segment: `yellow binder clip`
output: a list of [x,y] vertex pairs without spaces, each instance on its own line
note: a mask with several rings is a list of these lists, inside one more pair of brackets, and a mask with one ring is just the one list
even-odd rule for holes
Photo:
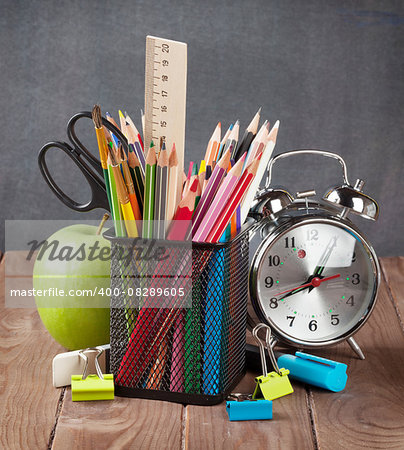
[[[105,350],[101,347],[92,347],[80,351],[79,356],[85,360],[85,366],[82,375],[71,375],[71,381],[72,401],[110,400],[114,400],[114,385],[113,374],[103,374],[100,368],[98,359]],[[88,368],[88,357],[85,352],[98,351],[94,361],[97,374],[87,374]]]
[[[288,377],[289,370],[283,368],[279,369],[270,341],[271,333],[270,327],[261,323],[256,326],[253,330],[252,333],[259,345],[263,375],[255,378],[256,386],[253,395],[254,400],[264,399],[267,400],[272,400],[293,393],[293,389]],[[265,351],[265,345],[272,364],[275,371],[268,373],[266,364]],[[258,336],[258,331],[262,328],[266,328],[266,335],[265,344],[264,344]]]

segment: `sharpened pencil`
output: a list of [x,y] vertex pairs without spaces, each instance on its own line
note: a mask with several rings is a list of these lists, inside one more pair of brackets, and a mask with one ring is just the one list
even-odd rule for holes
[[126,111],[125,112],[125,118],[132,130],[135,135],[138,139],[140,143],[142,149],[144,152],[144,146],[143,141],[141,135],[138,130],[133,121],[130,117]]
[[168,166],[169,160],[166,148],[165,141],[163,141],[157,164],[156,171],[155,193],[154,216],[154,237],[158,239],[165,239],[165,224],[167,204],[168,184]]
[[209,206],[193,236],[193,241],[198,242],[204,242],[217,218],[220,214],[229,198],[232,196],[232,193],[241,175],[245,157],[244,155],[230,170],[220,186],[212,202]]
[[247,152],[255,136],[256,136],[260,119],[261,108],[260,107],[255,115],[246,129],[244,134],[241,140],[238,144],[237,148],[235,152],[235,160],[238,161],[243,154]]
[[154,149],[153,141],[152,141],[147,155],[146,162],[146,172],[145,176],[144,197],[143,225],[142,230],[142,237],[145,239],[153,239],[153,230],[154,208],[155,190],[156,168],[156,163],[157,163],[155,150]]
[[226,203],[217,217],[216,220],[211,228],[206,240],[206,242],[214,243],[218,241],[226,228],[232,216],[236,211],[237,207],[239,206],[255,175],[260,162],[259,157],[250,164],[246,169],[243,174],[239,179],[231,196],[227,199]]
[[167,212],[166,216],[167,226],[169,225],[169,221],[173,219],[177,206],[177,200],[178,196],[177,194],[179,186],[178,185],[178,160],[175,145],[174,143],[169,157],[169,185],[168,189],[169,193],[168,198]]
[[194,209],[197,188],[199,183],[199,182],[196,178],[194,182],[184,197],[179,204],[170,227],[168,232],[167,239],[170,240],[184,240],[188,234],[189,230],[191,227],[191,221]]
[[240,219],[241,225],[245,222],[252,203],[259,187],[273,152],[276,143],[277,135],[280,123],[278,119],[275,123],[271,131],[270,131],[267,144],[263,152],[257,171],[256,175],[247,192],[241,205]]
[[233,149],[231,156],[234,160],[235,147],[236,148],[238,142],[239,134],[239,121],[237,120],[233,127],[225,144],[224,151],[226,151],[232,145]]
[[[219,161],[210,177],[205,189],[204,188],[199,202],[193,218],[192,231],[193,236],[196,232],[196,231],[201,223],[205,214],[214,198],[217,191],[222,181],[226,174],[227,168],[229,164],[230,158],[230,151],[226,151],[222,157]],[[208,171],[208,166],[207,167],[207,173]]]
[[221,123],[219,122],[216,127],[208,143],[204,159],[206,164],[207,165],[211,165],[213,160],[216,160],[218,153],[220,144],[221,134]]

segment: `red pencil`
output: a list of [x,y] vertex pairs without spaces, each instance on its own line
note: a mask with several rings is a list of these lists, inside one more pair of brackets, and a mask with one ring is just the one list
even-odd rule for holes
[[195,203],[196,193],[199,183],[198,177],[193,182],[191,187],[183,198],[179,204],[168,233],[167,240],[184,240],[188,230],[191,225],[191,221],[194,209]]
[[226,203],[218,218],[214,224],[205,242],[212,242],[210,243],[218,242],[226,228],[232,216],[241,202],[256,173],[261,155],[251,163],[246,169],[234,188],[231,196]]

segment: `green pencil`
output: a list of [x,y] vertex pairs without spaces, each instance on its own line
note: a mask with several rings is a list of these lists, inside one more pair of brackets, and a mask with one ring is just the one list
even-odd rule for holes
[[155,191],[156,169],[156,165],[157,161],[153,142],[152,140],[150,146],[146,160],[145,180],[144,193],[144,200],[143,221],[142,232],[143,238],[150,239],[153,237],[153,229],[154,209]]
[[109,156],[108,169],[108,175],[110,191],[112,208],[111,207],[111,212],[114,223],[116,236],[121,237],[125,236],[125,232],[123,226],[120,206],[116,190],[115,181],[110,161],[110,157]]

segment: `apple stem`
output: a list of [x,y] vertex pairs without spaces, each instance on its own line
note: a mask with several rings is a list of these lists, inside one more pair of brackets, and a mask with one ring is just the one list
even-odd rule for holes
[[100,234],[105,223],[109,218],[111,216],[107,213],[106,212],[103,216],[103,217],[96,232],[96,235],[100,235]]

